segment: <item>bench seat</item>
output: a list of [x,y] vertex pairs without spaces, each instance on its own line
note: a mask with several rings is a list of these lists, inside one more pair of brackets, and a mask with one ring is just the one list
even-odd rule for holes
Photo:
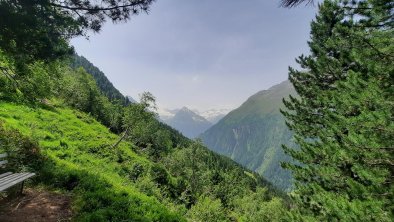
[[34,176],[36,174],[34,173],[14,173],[9,172],[1,174],[0,175],[0,192],[5,190],[6,189],[15,185],[22,182],[27,179]]
[[[8,188],[20,183],[22,183],[21,190],[20,192],[22,192],[23,186],[24,181],[31,177],[35,176],[35,173],[28,173],[30,172],[22,173],[16,173],[8,172],[0,174],[0,193]],[[5,158],[9,157],[7,153],[0,153],[0,168],[3,168],[6,164],[7,166],[8,162]]]

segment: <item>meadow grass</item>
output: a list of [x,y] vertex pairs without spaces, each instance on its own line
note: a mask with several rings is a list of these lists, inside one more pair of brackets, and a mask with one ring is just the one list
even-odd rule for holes
[[87,114],[66,108],[44,108],[0,102],[0,122],[5,131],[16,131],[22,136],[37,143],[42,157],[42,163],[32,167],[38,174],[36,182],[74,193],[73,207],[75,214],[75,220],[80,221],[184,221],[182,217],[171,211],[154,197],[141,192],[130,178],[135,164],[139,164],[144,169],[148,169],[155,164],[142,155],[133,151],[133,144],[126,142],[121,142],[115,150],[111,146],[120,138]]

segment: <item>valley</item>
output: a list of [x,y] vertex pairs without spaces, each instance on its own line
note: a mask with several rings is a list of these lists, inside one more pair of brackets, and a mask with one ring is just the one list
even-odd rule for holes
[[292,145],[292,134],[285,124],[285,120],[279,110],[284,108],[282,100],[296,94],[294,89],[289,81],[285,81],[266,90],[263,90],[253,95],[238,108],[229,112],[225,109],[219,110],[209,110],[204,113],[197,110],[192,111],[186,107],[180,109],[168,110],[159,110],[159,117],[162,121],[180,132],[184,135],[191,139],[200,138],[205,145],[213,151],[226,156],[249,169],[256,172],[261,175],[269,181],[275,186],[283,190],[290,191],[292,188],[292,180],[291,173],[285,170],[280,166],[282,162],[287,162],[292,161],[290,157],[286,155],[282,149],[282,144]]

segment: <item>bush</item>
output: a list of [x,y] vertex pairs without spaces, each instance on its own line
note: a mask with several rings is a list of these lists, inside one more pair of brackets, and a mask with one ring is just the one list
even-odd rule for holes
[[5,153],[9,154],[7,168],[12,171],[17,172],[21,172],[25,171],[36,172],[42,167],[43,162],[43,158],[40,153],[40,150],[37,143],[30,140],[29,138],[22,135],[16,130],[6,130],[4,127],[2,122],[0,120],[0,153]]
[[219,199],[213,199],[209,197],[200,197],[196,204],[190,209],[188,213],[188,217],[192,220],[190,221],[199,222],[206,222],[210,221],[215,222],[227,221],[226,218],[226,214],[224,209]]

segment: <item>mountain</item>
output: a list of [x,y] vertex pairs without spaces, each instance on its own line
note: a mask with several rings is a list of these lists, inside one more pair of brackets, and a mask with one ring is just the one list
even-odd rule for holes
[[203,117],[213,124],[215,124],[227,114],[230,110],[228,109],[209,109],[211,110],[201,111],[203,112],[196,111],[199,115]]
[[[181,132],[184,135],[189,138],[195,138],[199,136],[199,135],[213,125],[212,124],[212,123],[208,121],[208,120],[194,112],[186,107],[184,107],[178,110],[172,110],[174,111],[168,110],[167,116],[163,115],[164,116],[168,118],[161,119],[167,124]],[[173,116],[170,115],[173,114]]]
[[126,96],[126,97],[129,101],[131,103],[137,103],[137,101],[133,98],[130,96]]
[[80,67],[84,68],[86,72],[93,76],[101,92],[108,97],[111,101],[115,101],[116,100],[120,101],[124,104],[128,104],[131,102],[135,101],[134,99],[130,100],[130,98],[124,96],[120,93],[118,89],[115,88],[102,71],[84,57],[76,54],[75,55],[71,57],[71,61],[70,66],[75,69],[76,68],[80,68]]
[[[200,116],[204,118],[212,124],[215,124],[227,114],[230,110],[231,109],[211,109],[204,111],[200,111],[196,109],[192,109],[191,111]],[[180,109],[159,109],[158,112],[161,120],[166,121],[174,117],[175,115]]]
[[290,160],[281,148],[281,144],[287,144],[291,142],[292,135],[285,123],[284,118],[278,109],[283,108],[282,99],[290,94],[295,94],[295,91],[289,81],[285,81],[266,90],[261,91],[252,96],[238,108],[232,111],[217,123],[202,134],[201,138],[206,146],[214,151],[227,156],[250,169],[257,172],[278,187],[285,190],[290,188],[291,184],[291,174],[280,167],[280,162]]
[[157,111],[160,118],[163,122],[166,122],[175,116],[175,114],[181,109],[168,109],[159,107]]

